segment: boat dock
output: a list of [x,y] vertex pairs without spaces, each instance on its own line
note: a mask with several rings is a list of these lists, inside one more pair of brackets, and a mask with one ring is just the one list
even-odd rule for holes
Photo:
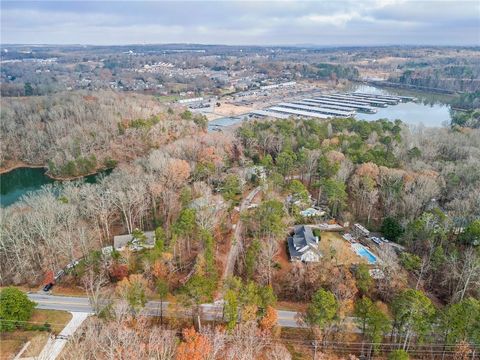
[[289,102],[282,102],[261,110],[255,110],[249,113],[251,117],[271,117],[281,119],[285,119],[291,117],[298,117],[317,118],[324,119],[334,117],[353,117],[357,111],[372,114],[377,112],[377,108],[381,107],[384,108],[388,106],[399,104],[401,102],[415,101],[416,99],[412,97],[350,92],[343,94],[312,94],[310,98],[305,98],[301,100],[293,100]]
[[303,99],[302,101],[320,104],[323,106],[326,105],[337,106],[341,107],[346,110],[354,109],[354,110],[367,113],[376,113],[377,111],[375,107],[371,107],[371,106],[358,103],[347,103],[343,101],[336,101],[329,99],[315,98],[311,98],[313,99]]

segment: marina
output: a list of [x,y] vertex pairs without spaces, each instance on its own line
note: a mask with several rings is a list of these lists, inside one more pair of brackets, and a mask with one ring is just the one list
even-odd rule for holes
[[240,123],[248,119],[263,118],[287,119],[291,117],[298,118],[308,118],[325,119],[335,117],[353,117],[359,120],[373,121],[379,119],[387,119],[393,121],[401,118],[405,123],[415,125],[423,124],[427,126],[440,126],[450,121],[450,107],[440,101],[428,104],[421,101],[414,96],[406,96],[389,93],[385,90],[369,86],[361,86],[356,88],[349,89],[343,94],[320,93],[316,91],[301,95],[304,97],[290,98],[286,97],[283,102],[274,103],[264,108],[255,109],[237,116],[223,117],[209,122],[209,130],[220,131],[224,127]]
[[333,117],[356,117],[357,111],[369,114],[376,114],[378,108],[385,108],[389,106],[395,106],[403,102],[411,102],[414,98],[389,95],[385,96],[376,94],[360,93],[354,93],[336,94],[312,94],[310,98],[305,98],[301,100],[293,100],[286,102],[281,102],[265,109],[253,111],[246,115],[249,117],[273,117],[283,119],[290,116],[294,116],[323,119]]

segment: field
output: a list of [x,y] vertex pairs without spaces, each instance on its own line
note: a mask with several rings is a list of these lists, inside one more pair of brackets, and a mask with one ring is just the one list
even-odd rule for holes
[[[0,351],[0,360],[12,359],[25,343],[29,341],[31,342],[27,349],[22,356],[27,357],[37,356],[40,352],[48,339],[49,333],[44,331],[31,331],[17,330],[15,331],[1,334],[1,341],[2,345]],[[42,325],[46,322],[50,324],[53,333],[58,334],[62,330],[72,317],[70,313],[64,311],[46,310],[35,309],[30,320],[31,323],[37,325]]]
[[214,114],[216,115],[225,116],[234,116],[244,114],[254,110],[254,108],[245,106],[239,105],[230,104],[225,102],[220,102],[221,105],[219,107],[215,106],[214,110]]

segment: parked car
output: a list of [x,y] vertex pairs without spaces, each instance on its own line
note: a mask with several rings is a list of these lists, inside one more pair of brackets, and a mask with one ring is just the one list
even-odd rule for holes
[[53,286],[55,284],[51,283],[49,283],[45,285],[43,289],[44,292],[48,292]]
[[377,237],[371,237],[370,239],[375,243],[378,245],[381,245],[382,243],[382,241]]
[[57,280],[62,277],[65,273],[66,272],[62,269],[63,270],[58,271],[55,276],[55,280]]

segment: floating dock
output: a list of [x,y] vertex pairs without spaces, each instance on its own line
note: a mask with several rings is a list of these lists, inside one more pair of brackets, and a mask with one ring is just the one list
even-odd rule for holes
[[399,102],[406,102],[417,101],[417,98],[410,96],[403,96],[397,95],[399,96],[391,95],[374,94],[364,93],[358,93],[354,92],[349,94],[354,95],[366,97],[374,97],[379,99],[394,100],[398,101]]

